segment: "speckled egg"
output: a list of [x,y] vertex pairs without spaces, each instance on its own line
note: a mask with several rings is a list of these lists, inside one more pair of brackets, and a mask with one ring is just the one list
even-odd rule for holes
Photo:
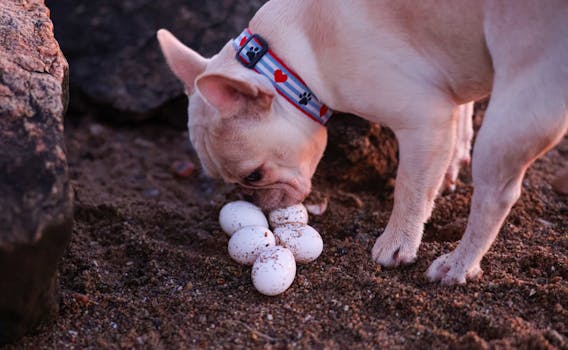
[[231,237],[228,244],[228,252],[232,259],[244,265],[253,265],[253,264],[263,249],[275,246],[275,238],[272,232],[268,228],[261,226],[247,226],[235,232]]
[[244,227],[251,226],[260,226],[268,228],[268,222],[262,210],[253,204],[245,201],[236,201],[225,204],[219,214],[219,222],[222,230],[231,236],[238,230]]
[[304,225],[308,223],[308,214],[307,210],[303,204],[299,204],[288,207],[277,209],[270,212],[269,217],[269,221],[272,228],[291,223],[299,223]]
[[288,224],[274,228],[274,233],[278,244],[291,250],[297,263],[306,263],[311,262],[318,258],[322,252],[323,248],[323,242],[319,233],[311,226],[300,224]]
[[293,254],[289,249],[278,246],[264,249],[254,263],[252,270],[252,280],[253,284],[258,291],[264,295],[273,296],[280,294],[287,290],[291,285],[294,280],[296,271],[296,265]]

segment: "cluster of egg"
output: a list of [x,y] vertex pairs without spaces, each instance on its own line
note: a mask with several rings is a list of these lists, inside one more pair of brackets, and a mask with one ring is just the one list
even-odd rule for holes
[[[318,258],[323,249],[323,242],[321,237],[315,229],[308,225],[308,214],[306,208],[300,204],[270,212],[268,221],[260,208],[248,202],[242,201],[227,203],[220,211],[219,218],[221,227],[229,236],[228,251],[231,258],[242,264],[252,266],[252,282],[256,289],[263,294],[272,296],[280,294],[289,288],[295,278],[296,268],[296,263],[308,263]],[[273,230],[269,230],[269,223]]]

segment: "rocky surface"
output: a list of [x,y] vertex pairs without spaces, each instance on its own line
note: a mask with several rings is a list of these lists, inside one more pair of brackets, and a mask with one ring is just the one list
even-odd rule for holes
[[[232,37],[241,31],[264,0],[230,0],[214,1],[198,0],[194,1],[180,0],[155,1],[143,0],[101,0],[97,1],[83,0],[47,0],[47,4],[52,11],[56,35],[71,66],[71,83],[90,100],[113,112],[107,117],[121,121],[137,121],[153,117],[158,113],[168,117],[171,111],[161,109],[167,101],[181,107],[186,103],[182,95],[182,86],[169,70],[160,52],[155,33],[160,28],[167,28],[185,43],[206,56],[212,56]],[[176,124],[185,124],[185,115],[175,114],[174,119],[183,119]]]
[[0,325],[0,343],[12,340],[33,328],[36,324],[52,315],[58,309],[56,276],[57,266],[71,233],[72,217],[72,202],[68,178],[63,133],[63,115],[68,100],[67,85],[68,66],[53,35],[53,29],[48,10],[41,0],[5,0],[0,2],[0,224]]

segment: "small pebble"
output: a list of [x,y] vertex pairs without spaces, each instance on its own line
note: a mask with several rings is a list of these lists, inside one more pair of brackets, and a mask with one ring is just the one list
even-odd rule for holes
[[342,247],[338,247],[336,251],[339,256],[343,256],[347,254],[348,252],[348,250],[347,249]]
[[175,161],[171,166],[171,172],[176,176],[182,178],[186,178],[192,175],[195,169],[195,166],[193,162],[189,161]]
[[568,195],[568,167],[565,168],[556,175],[556,178],[552,181],[551,185],[555,192],[562,195]]
[[155,146],[155,144],[151,141],[141,138],[138,137],[132,142],[136,145],[145,148],[154,148]]
[[160,190],[159,190],[155,188],[149,188],[151,189],[146,189],[144,192],[144,196],[150,198],[158,197],[160,194]]
[[326,197],[324,200],[318,203],[306,204],[305,205],[305,206],[307,210],[310,214],[318,216],[322,215],[326,212],[328,205],[328,200]]
[[90,304],[89,303],[89,296],[84,294],[78,293],[73,293],[72,296],[73,299],[79,303],[86,305]]
[[105,128],[102,125],[94,123],[94,124],[89,125],[89,133],[93,136],[100,136],[105,132]]

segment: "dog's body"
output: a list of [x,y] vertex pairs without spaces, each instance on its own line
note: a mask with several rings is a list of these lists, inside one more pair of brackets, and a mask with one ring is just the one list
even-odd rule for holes
[[[301,76],[318,98],[335,110],[349,112],[390,127],[398,137],[400,157],[393,212],[384,233],[376,241],[372,254],[374,261],[386,266],[410,263],[416,258],[424,223],[430,216],[436,196],[445,178],[449,187],[457,175],[456,164],[468,160],[471,120],[456,117],[468,110],[457,106],[493,94],[476,142],[473,158],[474,195],[466,233],[455,251],[438,258],[428,269],[429,279],[450,284],[464,282],[480,273],[480,260],[490,247],[511,207],[520,195],[522,178],[528,166],[561,139],[568,127],[568,3],[563,0],[531,1],[459,1],[303,0],[271,0],[260,9],[250,23],[251,32],[262,35],[278,55]],[[300,202],[310,192],[310,179],[325,147],[326,129],[308,119],[277,94],[269,81],[236,62],[234,48],[229,43],[212,59],[206,60],[177,41],[166,31],[158,34],[163,51],[173,71],[183,81],[190,96],[189,125],[191,139],[207,171],[228,181],[239,183],[260,193],[260,202],[268,208]],[[456,146],[456,135],[459,131],[461,141]]]

